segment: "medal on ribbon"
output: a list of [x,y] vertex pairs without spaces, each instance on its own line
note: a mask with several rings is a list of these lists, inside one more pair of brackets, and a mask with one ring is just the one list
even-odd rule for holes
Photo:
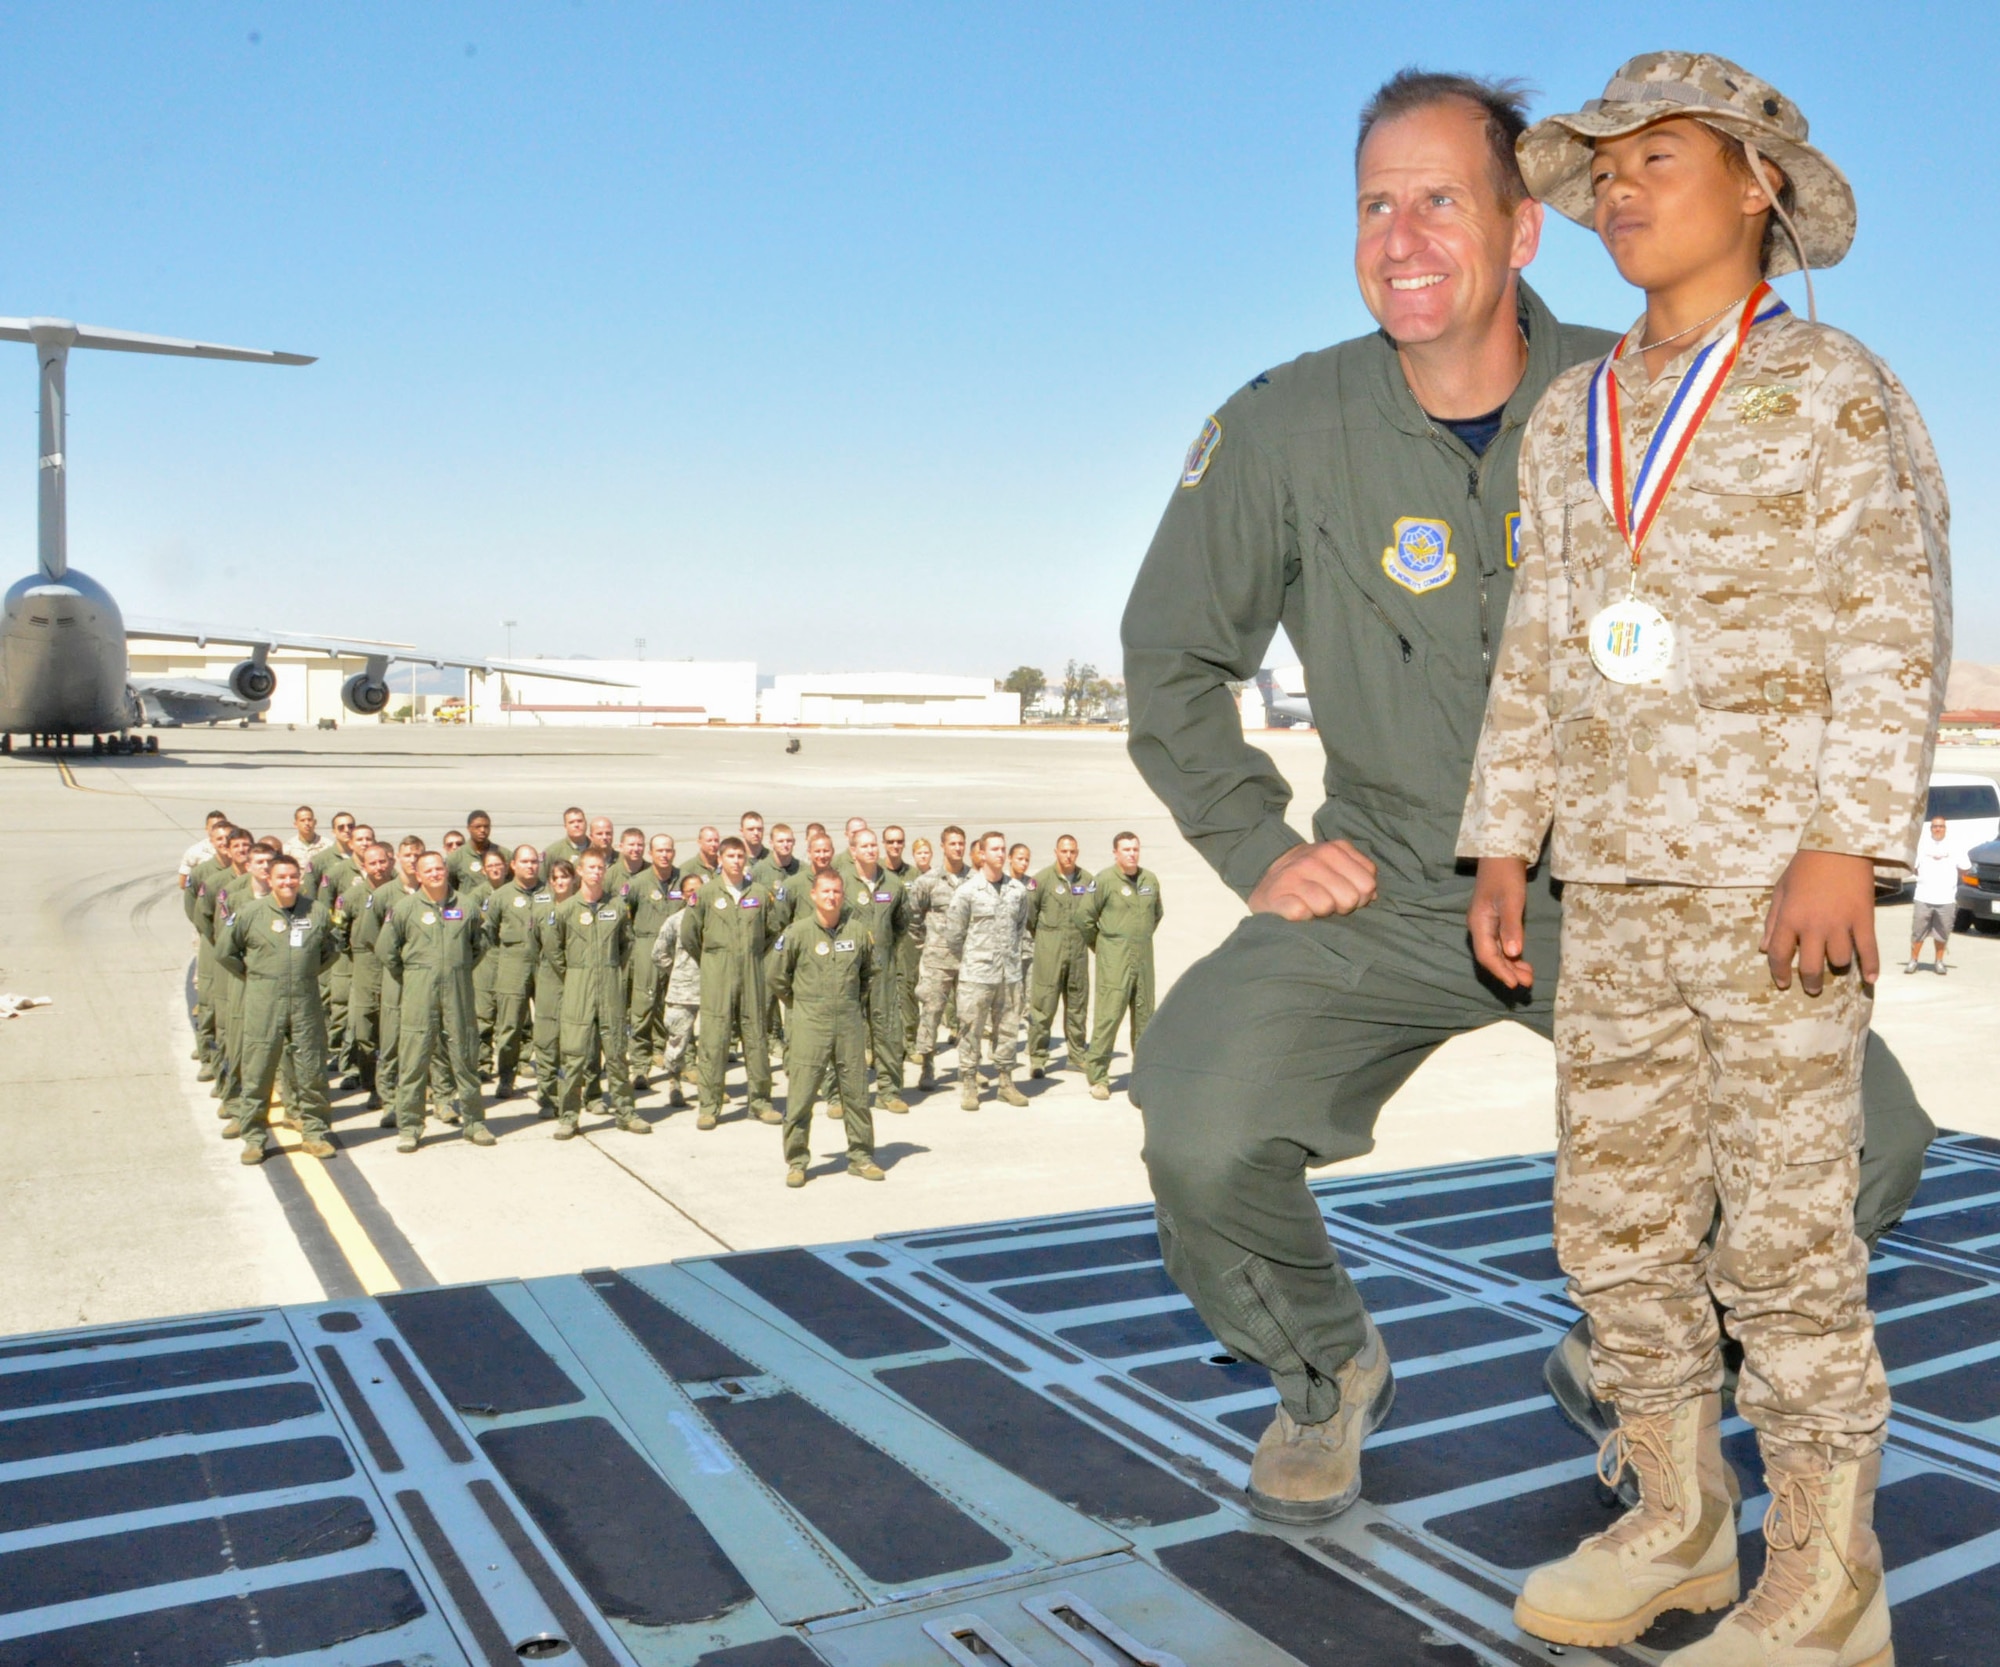
[[1660,610],[1637,595],[1642,548],[1669,489],[1738,357],[1751,328],[1790,311],[1762,282],[1744,299],[1735,331],[1714,341],[1697,354],[1679,385],[1634,474],[1628,472],[1615,362],[1629,350],[1629,336],[1600,364],[1589,389],[1586,457],[1589,477],[1630,552],[1631,580],[1627,596],[1601,609],[1589,623],[1589,653],[1599,672],[1612,682],[1629,685],[1658,682],[1674,654],[1674,628]]

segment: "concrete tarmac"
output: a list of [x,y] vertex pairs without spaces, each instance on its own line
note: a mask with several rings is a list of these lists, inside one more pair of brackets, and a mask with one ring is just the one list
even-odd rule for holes
[[[287,1155],[244,1169],[194,1074],[185,1009],[192,948],[172,870],[211,807],[257,830],[289,835],[293,807],[355,811],[389,839],[415,831],[434,841],[475,806],[490,811],[502,840],[546,842],[569,802],[678,838],[685,857],[704,821],[730,829],[746,807],[797,826],[859,814],[933,838],[948,821],[1029,841],[1039,869],[1059,832],[1075,832],[1092,869],[1109,864],[1112,834],[1131,827],[1163,884],[1167,912],[1158,945],[1161,988],[1226,935],[1242,907],[1184,845],[1110,733],[804,733],[801,752],[787,755],[784,731],[357,728],[334,733],[239,730],[164,733],[158,758],[0,758],[0,859],[14,879],[0,903],[0,991],[54,997],[54,1004],[0,1025],[0,1245],[14,1274],[0,1294],[0,1333],[509,1275],[530,1275],[1135,1202],[1146,1198],[1138,1116],[1122,1093],[1129,1057],[1121,1040],[1109,1104],[1090,1100],[1077,1071],[1029,1084],[1030,1108],[960,1111],[953,1076],[904,1116],[877,1115],[880,1185],[846,1177],[839,1123],[816,1118],[814,1180],[801,1192],[785,1190],[777,1130],[744,1119],[739,1076],[721,1129],[702,1135],[655,1092],[640,1101],[657,1132],[642,1139],[588,1118],[586,1139],[558,1145],[524,1099],[489,1109],[499,1146],[474,1150],[437,1122],[419,1154],[400,1157],[355,1096],[335,1105],[343,1155],[327,1164]],[[1352,1168],[1399,1168],[1546,1149],[1553,1143],[1553,1068],[1546,1043],[1502,1023],[1446,1046],[1387,1107],[1375,1152]],[[1980,1067],[2000,1044],[2000,941],[1961,933],[1949,977],[1902,977],[1909,906],[1897,903],[1878,917],[1886,964],[1876,1015],[1940,1124],[2000,1134]],[[1295,826],[1317,800],[1321,750],[1312,735],[1274,733],[1262,739],[1296,788]],[[2000,773],[2000,755],[1967,749],[1940,757],[1939,767]]]

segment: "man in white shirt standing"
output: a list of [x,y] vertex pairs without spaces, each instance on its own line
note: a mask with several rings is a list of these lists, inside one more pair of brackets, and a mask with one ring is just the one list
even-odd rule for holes
[[1919,839],[1914,863],[1915,897],[1910,958],[1905,970],[1907,975],[1919,971],[1921,950],[1927,938],[1935,938],[1935,971],[1941,975],[1947,973],[1946,953],[1957,910],[1957,889],[1962,856],[1949,839],[1946,818],[1932,817],[1925,834]]

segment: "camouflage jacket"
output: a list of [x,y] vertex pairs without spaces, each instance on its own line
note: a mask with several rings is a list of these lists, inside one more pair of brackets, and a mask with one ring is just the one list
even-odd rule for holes
[[[1950,658],[1949,508],[1939,465],[1920,415],[1894,373],[1848,335],[1785,314],[1753,328],[1666,496],[1645,545],[1637,589],[1673,626],[1673,655],[1658,682],[1622,686],[1600,675],[1588,654],[1590,620],[1631,585],[1629,552],[1588,476],[1587,396],[1595,366],[1577,366],[1556,379],[1535,411],[1522,449],[1520,562],[1458,839],[1458,855],[1537,859],[1553,822],[1553,872],[1564,881],[1754,887],[1774,885],[1798,849],[1825,849],[1907,866],[1913,852]],[[1733,317],[1685,350],[1649,385],[1636,351],[1616,363],[1634,466],[1696,350],[1734,324]]]
[[912,922],[912,936],[922,944],[921,963],[925,969],[957,971],[960,957],[945,940],[944,920],[955,893],[974,876],[974,870],[968,865],[955,873],[948,869],[940,856],[933,868],[921,874],[909,888],[909,915]]
[[665,1001],[672,1005],[699,1006],[701,990],[700,963],[688,950],[683,940],[683,928],[691,917],[689,911],[683,910],[666,917],[653,940],[651,954],[655,965],[668,973]]
[[1022,975],[1022,947],[1029,894],[1026,883],[1009,875],[995,883],[976,872],[955,890],[945,915],[943,935],[947,947],[959,962],[961,984],[992,985],[1020,982]]

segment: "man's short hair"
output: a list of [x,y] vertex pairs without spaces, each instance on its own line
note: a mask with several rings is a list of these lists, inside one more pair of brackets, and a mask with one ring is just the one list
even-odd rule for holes
[[907,838],[905,829],[899,824],[888,824],[881,831],[881,837],[886,840],[890,835],[903,835]]
[[232,825],[228,831],[225,840],[225,844],[235,843],[239,840],[254,843],[255,837],[251,831],[241,826]]
[[767,835],[771,837],[781,834],[796,836],[794,830],[787,824],[781,822],[768,826]]
[[253,851],[262,850],[270,853],[275,856],[282,853],[282,843],[274,836],[266,836],[253,844]]
[[816,821],[808,823],[806,831],[808,838],[815,834],[824,834],[828,832],[826,826],[822,823]]
[[486,820],[490,826],[492,819],[489,813],[482,809],[474,809],[467,814],[466,823],[468,828],[473,821],[480,820]]
[[634,826],[625,829],[619,837],[620,845],[629,838],[637,837],[643,841],[646,837],[644,830],[638,827]]
[[1511,210],[1529,196],[1516,155],[1516,142],[1527,127],[1528,86],[1518,80],[1483,78],[1463,74],[1425,71],[1408,65],[1383,82],[1360,111],[1355,156],[1357,167],[1367,139],[1378,124],[1452,101],[1469,103],[1484,113],[1493,184],[1502,207]]
[[941,840],[955,834],[962,839],[966,837],[964,828],[954,824],[942,828],[940,836]]
[[1140,837],[1137,833],[1128,830],[1119,832],[1114,835],[1112,842],[1114,852],[1118,845],[1128,840],[1138,843]]
[[229,823],[230,819],[227,813],[219,809],[208,812],[204,821],[204,827],[212,827],[218,823]]
[[287,866],[296,871],[300,870],[301,866],[297,859],[288,854],[281,853],[273,857],[270,866],[273,871],[282,866]]
[[607,866],[607,860],[604,853],[593,846],[588,848],[577,856],[576,862],[579,866],[584,861],[595,860],[599,862],[601,866]]
[[999,830],[988,830],[980,835],[975,843],[976,847],[982,849],[991,841],[999,840],[1003,847],[1003,856],[1005,851],[1006,841],[1004,833]]
[[514,848],[511,859],[518,860],[524,852],[535,857],[539,862],[540,854],[539,849],[530,844],[525,843]]
[[748,852],[747,844],[739,837],[735,835],[730,835],[722,838],[718,845],[718,856],[722,853],[733,849],[747,856]]
[[581,806],[572,805],[564,810],[562,815],[565,822],[572,816],[588,816]]
[[295,808],[294,815],[294,820],[301,815],[312,815],[316,818],[316,813],[311,805],[302,805]]
[[403,837],[398,843],[397,847],[398,853],[414,849],[420,854],[428,849],[426,841],[419,835],[411,834]]
[[831,879],[844,887],[845,882],[839,870],[830,866],[815,872],[812,883],[816,890],[821,880]]
[[351,812],[341,810],[335,812],[331,820],[333,826],[338,828],[344,818],[351,824],[356,823],[356,819]]
[[765,820],[760,812],[754,810],[744,811],[739,820],[739,828],[744,824],[752,820],[762,824]]
[[362,853],[364,862],[377,850],[392,858],[395,853],[389,845],[379,840],[374,840],[367,845]]

